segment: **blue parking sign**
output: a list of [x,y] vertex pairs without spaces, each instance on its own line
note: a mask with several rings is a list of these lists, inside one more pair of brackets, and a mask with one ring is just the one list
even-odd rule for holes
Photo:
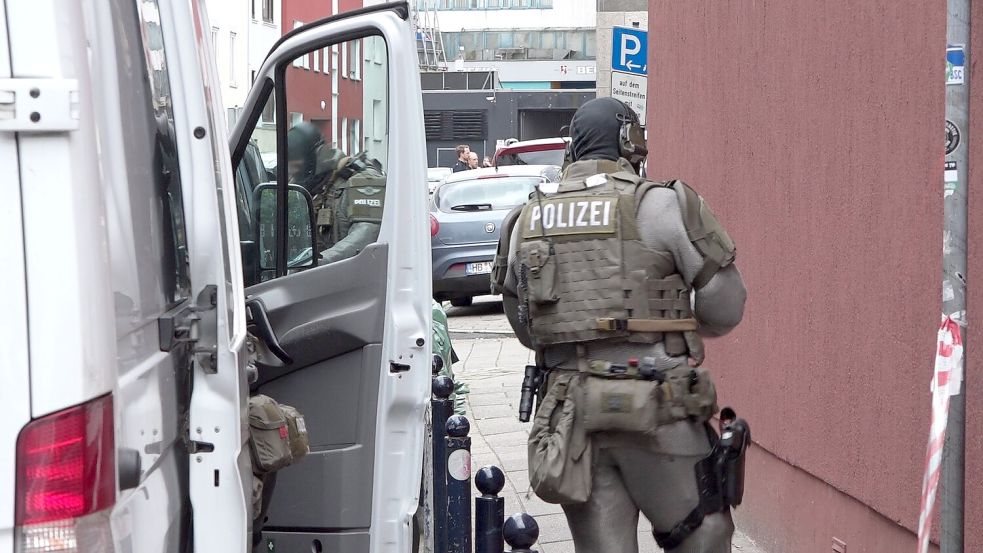
[[612,70],[640,75],[647,75],[647,31],[630,27],[613,27],[612,65]]

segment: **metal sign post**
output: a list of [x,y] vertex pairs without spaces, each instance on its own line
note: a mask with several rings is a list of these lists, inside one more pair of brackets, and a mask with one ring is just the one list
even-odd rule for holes
[[[946,103],[946,151],[944,173],[944,215],[942,313],[960,323],[964,349],[963,366],[965,366],[966,336],[967,203],[968,193],[969,91],[970,43],[970,0],[947,0]],[[962,370],[963,385],[953,383],[958,392],[951,397],[946,438],[942,456],[941,553],[963,553],[964,547],[965,415],[965,370]]]

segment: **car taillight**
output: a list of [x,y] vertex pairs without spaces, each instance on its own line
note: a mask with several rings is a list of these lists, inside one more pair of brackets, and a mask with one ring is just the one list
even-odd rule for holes
[[15,551],[19,553],[103,551],[112,549],[108,510],[115,503],[116,481],[112,395],[106,395],[86,403],[32,421],[21,430],[17,442],[16,493],[15,521],[17,534]]
[[437,235],[439,231],[439,224],[435,217],[431,213],[430,218],[430,226],[431,238]]

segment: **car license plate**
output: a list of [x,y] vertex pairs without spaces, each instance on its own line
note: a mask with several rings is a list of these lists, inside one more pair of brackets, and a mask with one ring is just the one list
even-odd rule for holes
[[489,274],[492,269],[492,262],[479,262],[475,263],[468,263],[466,266],[466,274],[470,275]]

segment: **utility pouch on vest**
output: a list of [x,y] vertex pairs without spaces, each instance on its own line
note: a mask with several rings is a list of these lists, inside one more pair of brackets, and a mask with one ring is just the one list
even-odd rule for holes
[[588,376],[583,380],[584,400],[580,415],[586,432],[608,431],[653,432],[660,423],[657,394],[660,383],[655,381],[631,379],[606,378],[595,376]]
[[526,278],[527,294],[530,303],[545,304],[556,303],[560,299],[557,293],[557,259],[548,240],[533,240],[521,243],[519,250],[520,261],[527,272]]
[[280,405],[281,409],[286,419],[288,430],[288,438],[292,457],[291,464],[298,461],[309,453],[309,438],[304,417],[298,410],[293,407],[286,405]]
[[588,436],[577,419],[577,384],[573,381],[579,374],[552,374],[550,386],[536,414],[528,442],[528,462],[530,485],[537,496],[548,503],[561,504],[573,504],[586,502],[591,492],[592,449]]
[[702,421],[708,420],[717,410],[715,387],[707,370],[701,367],[693,368],[681,366],[665,372],[666,381],[662,386],[663,398],[659,405],[661,412],[659,417],[661,421],[671,422],[689,418]]
[[249,411],[250,445],[252,456],[254,473],[261,475],[278,470],[290,464],[293,459],[290,440],[290,432],[286,416],[278,403],[268,396],[262,395],[257,395],[249,398]]

